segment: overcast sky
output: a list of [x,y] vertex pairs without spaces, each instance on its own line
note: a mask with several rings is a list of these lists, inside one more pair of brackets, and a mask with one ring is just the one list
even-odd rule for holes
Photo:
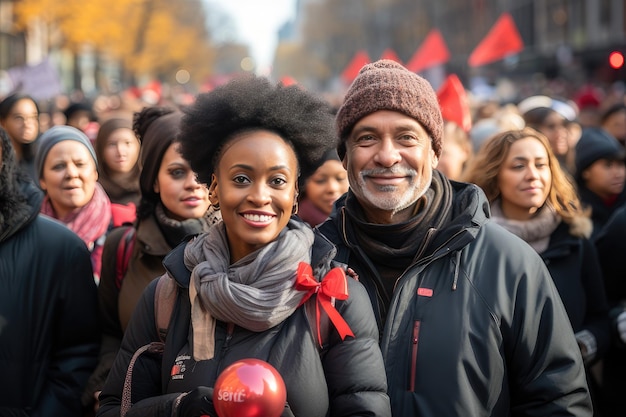
[[217,7],[232,18],[235,25],[236,39],[241,42],[249,45],[252,54],[256,61],[260,72],[264,72],[271,64],[277,42],[277,31],[284,23],[292,18],[295,12],[295,0],[205,0],[209,5]]

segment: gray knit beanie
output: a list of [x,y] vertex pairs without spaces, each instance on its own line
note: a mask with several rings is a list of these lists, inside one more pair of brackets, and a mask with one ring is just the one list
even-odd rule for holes
[[622,145],[612,136],[602,128],[591,127],[584,129],[575,147],[575,159],[576,173],[575,177],[578,182],[582,181],[582,173],[595,162],[600,159],[615,160],[624,160],[626,155],[626,151]]
[[67,140],[73,140],[83,144],[87,148],[97,167],[97,159],[95,151],[89,139],[82,131],[71,126],[62,125],[58,125],[50,128],[42,135],[38,141],[37,149],[34,162],[37,174],[41,179],[44,164],[47,155],[53,146],[60,142]]
[[339,157],[343,159],[346,151],[345,141],[356,123],[362,118],[374,112],[381,110],[389,110],[401,112],[418,121],[431,136],[433,149],[438,158],[441,153],[441,143],[443,132],[443,121],[436,93],[428,81],[392,60],[380,60],[363,67],[349,88],[342,105],[339,109],[336,118],[336,125],[340,141],[338,149]]

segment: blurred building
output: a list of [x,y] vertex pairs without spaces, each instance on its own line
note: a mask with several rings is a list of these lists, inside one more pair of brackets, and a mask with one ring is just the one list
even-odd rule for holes
[[[557,73],[570,70],[573,63],[577,63],[588,76],[590,72],[605,71],[598,76],[619,78],[619,73],[610,74],[608,63],[609,54],[613,51],[620,51],[626,54],[626,8],[624,0],[447,0],[432,3],[433,26],[439,27],[452,50],[470,52],[502,12],[509,12],[513,17],[525,44],[524,50],[519,56],[514,69],[521,72],[527,69],[542,69],[550,73]],[[451,64],[459,66],[465,65],[466,56],[452,56]]]
[[[450,61],[446,64],[447,70],[463,76],[465,81],[479,72],[488,75],[492,73],[526,76],[540,72],[551,78],[563,75],[580,79],[601,79],[609,82],[626,78],[624,68],[616,70],[609,68],[609,53],[616,50],[626,55],[626,0],[383,0],[361,3],[363,7],[357,7],[359,0],[297,0],[296,17],[281,30],[281,40],[284,44],[305,42],[307,52],[317,53],[335,75],[341,72],[358,51],[366,51],[372,60],[380,57],[386,48],[392,48],[405,63],[412,57],[431,29],[439,29],[451,53]],[[505,11],[512,16],[524,42],[523,52],[502,62],[480,68],[469,68],[467,61],[473,50]],[[310,26],[324,26],[326,19],[335,21],[327,42],[317,40],[311,43],[303,35]],[[337,20],[345,22],[346,39],[337,39]],[[310,7],[320,5],[323,14],[311,18],[307,15]],[[366,5],[376,12],[374,16],[365,14]],[[323,35],[317,34],[321,40]]]

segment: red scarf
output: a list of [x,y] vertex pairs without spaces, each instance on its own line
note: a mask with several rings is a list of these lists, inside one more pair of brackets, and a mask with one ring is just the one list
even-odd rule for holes
[[92,255],[92,262],[94,269],[94,274],[99,278],[100,266],[101,247],[104,239],[97,240],[106,234],[111,220],[112,213],[110,200],[103,189],[100,184],[96,183],[94,194],[91,200],[77,212],[71,213],[64,218],[58,218],[53,207],[48,195],[46,195],[42,204],[40,212],[60,221],[77,234],[86,244]]

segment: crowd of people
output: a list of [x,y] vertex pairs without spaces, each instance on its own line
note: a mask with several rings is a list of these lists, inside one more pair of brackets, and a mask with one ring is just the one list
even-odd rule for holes
[[[626,262],[622,261],[626,240],[626,96],[570,98],[536,94],[511,103],[479,103],[472,106],[472,125],[462,126],[442,116],[442,105],[429,81],[392,60],[381,60],[365,65],[335,107],[327,98],[294,85],[285,86],[262,76],[244,75],[197,96],[187,104],[151,103],[113,113],[99,112],[84,101],[71,103],[44,121],[40,103],[19,91],[0,100],[0,360],[7,377],[0,384],[0,416],[216,416],[213,389],[221,371],[238,360],[255,357],[275,367],[286,383],[286,401],[281,416],[449,416],[470,414],[489,416],[623,416],[626,412]],[[163,323],[158,302],[165,287],[172,304]]]

